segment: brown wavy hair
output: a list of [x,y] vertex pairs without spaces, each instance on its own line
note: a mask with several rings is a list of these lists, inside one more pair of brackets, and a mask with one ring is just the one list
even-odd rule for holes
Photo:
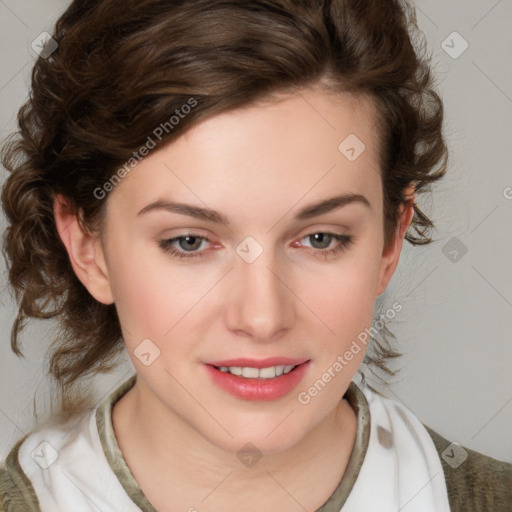
[[[11,348],[21,356],[19,337],[27,318],[58,319],[58,332],[48,354],[49,371],[60,387],[60,411],[71,411],[78,402],[77,385],[97,373],[111,370],[124,345],[115,305],[105,305],[95,300],[75,275],[57,231],[53,213],[53,196],[63,194],[88,231],[100,230],[106,202],[93,194],[142,146],[156,129],[193,97],[196,106],[156,142],[158,147],[175,139],[187,129],[208,116],[254,103],[278,92],[291,92],[319,84],[334,91],[369,95],[377,101],[381,145],[380,164],[384,198],[384,228],[386,244],[397,227],[399,206],[405,203],[404,189],[412,184],[420,195],[446,173],[447,151],[442,133],[443,104],[435,91],[425,41],[417,26],[414,8],[405,0],[212,0],[169,1],[165,0],[75,0],[58,20],[52,36],[59,45],[50,55],[40,55],[32,69],[30,97],[18,112],[18,130],[2,145],[1,162],[10,173],[2,189],[2,203],[8,222],[3,249],[9,267],[9,280],[20,308],[11,331]],[[414,245],[432,242],[429,234],[434,224],[414,203],[414,216],[405,238]],[[386,361],[398,355],[386,338],[375,340],[364,362],[392,374]]]

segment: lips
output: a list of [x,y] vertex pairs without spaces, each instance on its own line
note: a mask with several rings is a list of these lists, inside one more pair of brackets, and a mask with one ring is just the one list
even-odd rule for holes
[[272,357],[260,360],[245,358],[240,358],[216,361],[205,363],[218,368],[221,367],[245,367],[258,368],[258,369],[281,365],[285,366],[290,365],[297,366],[309,360],[307,358],[297,359],[299,358],[279,357]]
[[[211,380],[218,388],[234,397],[245,400],[260,401],[276,400],[286,396],[297,387],[305,376],[311,362],[309,359],[302,359],[278,357],[261,360],[242,358],[216,361],[202,365]],[[231,367],[256,368],[261,369],[281,365],[294,367],[288,373],[284,373],[279,376],[268,378],[249,378],[222,371],[221,368]]]

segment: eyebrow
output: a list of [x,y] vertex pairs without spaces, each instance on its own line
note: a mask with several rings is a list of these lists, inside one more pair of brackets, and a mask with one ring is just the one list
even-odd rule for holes
[[[138,212],[137,216],[141,216],[150,212],[162,210],[189,216],[199,219],[215,223],[230,225],[229,219],[220,213],[214,210],[183,203],[173,202],[161,199],[159,199],[147,205]],[[306,220],[332,211],[350,204],[361,204],[371,209],[371,205],[365,196],[359,194],[348,193],[332,197],[307,206],[300,210],[295,216],[295,220]]]

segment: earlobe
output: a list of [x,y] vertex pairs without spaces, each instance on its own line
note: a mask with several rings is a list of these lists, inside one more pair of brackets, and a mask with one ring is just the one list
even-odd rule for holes
[[377,296],[383,293],[387,287],[395,271],[399,261],[404,238],[407,230],[412,220],[414,213],[414,206],[415,196],[414,187],[408,187],[405,191],[405,202],[399,205],[399,224],[394,234],[392,239],[384,250],[382,256],[376,295]]
[[112,304],[114,301],[111,290],[106,263],[99,234],[87,231],[62,194],[54,196],[54,216],[58,233],[67,251],[73,270],[78,278],[96,300],[104,304]]

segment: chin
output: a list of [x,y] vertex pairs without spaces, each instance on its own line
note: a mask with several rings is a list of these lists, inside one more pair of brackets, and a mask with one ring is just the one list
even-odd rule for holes
[[235,417],[224,422],[229,434],[217,425],[216,431],[201,429],[201,435],[224,451],[234,453],[240,458],[241,452],[254,450],[259,455],[277,454],[288,450],[300,442],[309,432],[307,419],[299,416],[293,409],[289,409],[275,417],[271,417],[259,422],[250,419],[250,414],[246,414],[242,421],[237,422]]

